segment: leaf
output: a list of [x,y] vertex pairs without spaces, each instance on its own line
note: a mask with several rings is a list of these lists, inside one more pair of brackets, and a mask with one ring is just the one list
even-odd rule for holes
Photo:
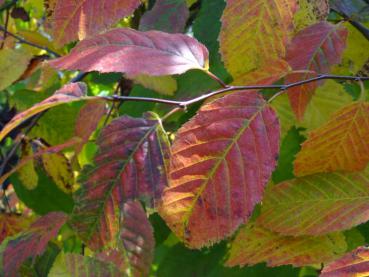
[[332,262],[327,265],[325,265],[321,273],[320,277],[344,277],[367,276],[369,273],[369,251],[368,247],[362,246],[355,249],[355,250]]
[[0,244],[8,237],[12,236],[22,231],[27,229],[30,223],[31,218],[24,216],[16,214],[12,214],[2,213],[0,215]]
[[208,64],[208,52],[206,47],[193,38],[180,34],[169,34],[157,31],[142,32],[131,29],[120,28],[112,30],[92,38],[83,40],[66,56],[56,59],[50,62],[52,66],[58,69],[79,70],[86,72],[90,71],[109,72],[118,72],[125,73],[130,77],[142,74],[156,76],[179,74],[183,73],[191,69],[207,70]]
[[54,181],[58,188],[68,194],[75,190],[75,183],[73,171],[72,167],[69,161],[64,154],[60,153],[54,153],[52,154],[46,154],[41,156],[42,164],[46,174]]
[[348,31],[347,45],[342,55],[342,60],[340,64],[335,66],[332,70],[332,74],[349,75],[356,75],[361,68],[369,58],[369,53],[367,50],[369,46],[369,42],[357,29],[347,22],[343,24]]
[[66,253],[67,254],[61,253],[57,257],[52,267],[48,276],[53,277],[59,276],[68,277],[80,277],[84,276],[105,277],[107,276],[112,277],[114,276],[119,277],[124,275],[111,263],[105,263],[95,258],[84,256],[78,254]]
[[[297,34],[292,41],[287,50],[286,59],[293,70],[304,70],[321,74],[329,73],[332,66],[340,62],[342,53],[345,48],[345,43],[347,35],[347,31],[342,25],[335,25],[325,22],[320,22],[304,29]],[[318,84],[316,82],[288,89],[289,99],[293,110],[298,120],[302,120],[307,106]],[[312,77],[312,73],[301,73],[299,74],[291,74],[286,78],[288,83],[300,81]]]
[[78,116],[75,127],[75,136],[82,138],[80,145],[76,149],[77,155],[81,151],[83,146],[88,140],[92,134],[96,129],[101,119],[107,111],[105,102],[99,100],[97,101],[91,101],[86,103],[81,109]]
[[72,83],[66,85],[57,91],[52,96],[33,106],[29,109],[16,115],[0,132],[0,141],[11,131],[18,126],[23,122],[35,115],[44,111],[50,108],[66,103],[83,100],[83,99],[86,94],[86,85],[83,83]]
[[0,90],[5,89],[18,79],[24,72],[27,68],[32,56],[31,54],[25,51],[21,50],[16,50],[5,48],[0,50]]
[[120,233],[120,237],[122,244],[121,246],[124,250],[128,258],[127,262],[129,266],[130,276],[149,276],[149,274],[154,255],[155,242],[152,227],[147,218],[146,213],[139,202],[128,201],[123,207],[123,220],[122,224],[123,228]]
[[296,176],[302,176],[322,172],[330,172],[339,170],[354,171],[358,171],[365,168],[369,160],[369,147],[367,143],[369,139],[369,103],[363,102],[354,102],[354,103],[344,107],[332,115],[329,121],[320,127],[310,132],[307,139],[302,145],[302,149],[297,156],[294,165],[294,171]]
[[226,70],[220,56],[219,49],[219,44],[218,37],[220,32],[221,26],[221,17],[227,1],[221,0],[202,0],[200,10],[196,17],[192,26],[194,35],[197,39],[207,47],[209,51],[210,67],[210,71],[227,83],[231,80],[231,77]]
[[48,242],[56,236],[62,225],[66,222],[67,218],[65,214],[58,212],[53,212],[39,218],[32,224],[28,230],[12,238],[10,238],[4,241],[0,253],[0,262],[2,259],[2,266],[0,266],[0,273],[6,273],[6,276],[18,276],[18,271],[21,265],[30,257],[34,258],[43,254],[46,249]]
[[91,249],[99,249],[104,246],[115,245],[119,224],[119,209],[124,202],[136,199],[145,200],[148,206],[155,207],[167,182],[166,169],[166,161],[168,157],[169,145],[164,131],[159,120],[151,117],[141,118],[134,118],[123,116],[113,121],[103,129],[97,143],[99,150],[94,159],[95,165],[84,169],[81,179],[81,189],[76,197],[76,203],[71,220],[72,224],[79,235]]
[[[37,173],[35,169],[35,164],[32,158],[28,161],[26,163],[25,161],[23,166],[19,169],[18,174],[19,172],[19,179],[22,184],[29,190],[31,190],[37,187],[38,181],[38,177]],[[27,143],[22,145],[22,151],[21,160],[28,156],[33,156],[33,150],[30,144],[28,143]]]
[[335,231],[345,230],[365,222],[369,220],[368,210],[369,206],[369,170],[362,173],[322,173],[299,178],[276,185],[267,190],[264,197],[261,215],[258,219],[263,226],[273,231],[286,235],[300,236],[301,235],[320,235]]
[[301,149],[300,144],[306,139],[300,134],[302,130],[295,127],[292,127],[286,134],[282,141],[280,151],[279,160],[278,158],[277,168],[273,171],[272,179],[275,184],[286,180],[294,178],[293,169],[293,163],[295,156]]
[[352,103],[352,97],[347,93],[342,85],[332,80],[328,80],[314,92],[315,93],[307,107],[305,112],[304,119],[300,124],[300,125],[309,130],[317,128],[327,122],[334,112],[347,105]]
[[277,266],[289,264],[296,266],[310,265],[330,261],[338,257],[339,255],[344,253],[347,247],[344,235],[340,233],[332,233],[324,236],[316,237],[303,236],[301,237],[291,237],[279,235],[261,227],[256,224],[252,223],[241,228],[235,239],[232,243],[230,251],[230,255],[226,263],[227,266],[238,266],[253,265],[262,262],[266,262],[268,266]]
[[277,60],[284,57],[286,53],[286,48],[293,26],[293,16],[297,8],[297,4],[295,0],[267,0],[263,1],[257,0],[233,0],[228,1],[222,17],[222,27],[219,40],[220,42],[220,50],[223,60],[228,71],[232,76],[234,80],[237,80],[236,84],[244,84],[243,80],[247,74],[263,69],[267,69],[266,65],[271,61]]
[[298,0],[298,6],[299,8],[297,12],[294,17],[295,31],[300,31],[306,27],[312,25],[321,21],[326,20],[330,10],[329,0]]
[[174,95],[174,94],[177,89],[177,83],[175,79],[171,76],[153,76],[143,75],[139,75],[134,78],[135,83],[141,84],[141,85],[145,87],[153,90],[161,94],[166,95]]
[[279,145],[279,125],[278,120],[274,112],[261,97],[255,91],[244,91],[228,95],[203,106],[196,115],[179,130],[175,141],[173,145],[170,166],[170,185],[163,193],[160,213],[174,233],[191,248],[200,248],[217,242],[232,234],[239,225],[247,221],[252,212],[255,205],[260,202],[265,185],[268,181],[276,165]]
[[11,176],[10,180],[14,187],[16,194],[23,203],[29,208],[33,210],[36,214],[43,215],[49,212],[57,211],[61,211],[67,213],[71,213],[74,205],[73,199],[71,195],[64,192],[52,181],[40,167],[36,167],[36,172],[38,176],[38,182],[36,187],[32,190],[27,189],[19,179],[18,174]]
[[53,37],[56,44],[60,46],[77,39],[81,40],[87,37],[97,34],[106,29],[125,16],[131,15],[140,4],[140,0],[111,0],[105,1],[83,0],[78,2],[71,0],[56,0],[54,5],[49,12],[52,11],[51,17],[49,20],[51,24]]
[[152,9],[144,14],[141,19],[139,29],[141,31],[158,30],[163,31],[169,33],[183,33],[187,20],[189,16],[189,11],[186,4],[184,0],[156,0],[154,6]]

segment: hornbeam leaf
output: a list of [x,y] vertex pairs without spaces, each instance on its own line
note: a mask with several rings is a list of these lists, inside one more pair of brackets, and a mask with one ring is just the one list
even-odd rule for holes
[[369,276],[369,248],[363,246],[358,248],[338,259],[324,266],[322,271],[320,277],[350,277]]
[[195,39],[182,34],[170,34],[158,31],[154,31],[142,32],[127,28],[119,28],[80,42],[68,55],[54,60],[50,62],[51,66],[61,69],[88,71],[111,72],[121,72],[126,74],[131,77],[143,74],[155,76],[178,74],[183,73],[191,69],[196,69],[207,70],[208,66],[208,52],[205,46],[200,43]]
[[323,173],[311,175],[284,182],[270,188],[265,194],[263,201],[262,212],[258,219],[263,226],[273,231],[286,235],[320,235],[335,231],[348,229],[369,220],[369,171],[367,170],[361,173]]
[[[297,8],[297,4],[295,0],[228,0],[222,18],[222,27],[220,35],[220,50],[224,62],[227,69],[237,84],[244,84],[243,79],[247,79],[248,73],[254,73],[258,71],[264,71],[271,60],[274,61],[284,57],[286,53],[286,47],[293,28],[293,16]],[[285,67],[280,67],[281,73],[285,71]],[[276,75],[275,67],[273,74]]]
[[128,259],[128,267],[132,276],[148,276],[153,258],[155,242],[152,227],[148,219],[144,210],[139,202],[128,201],[123,207],[123,211],[122,230],[120,234],[121,243]]
[[355,102],[350,105],[344,107],[333,114],[328,122],[322,126],[310,132],[307,140],[302,145],[302,149],[297,155],[294,165],[294,171],[296,176],[302,176],[322,172],[329,172],[341,170],[352,171],[358,171],[365,168],[369,160],[369,103],[365,102]]
[[113,263],[106,263],[95,258],[84,256],[78,254],[66,253],[68,254],[60,253],[56,259],[50,271],[48,276],[79,277],[85,276],[104,277],[117,277],[124,276]]
[[14,237],[7,239],[2,243],[0,251],[0,260],[2,263],[0,266],[0,272],[2,276],[19,276],[18,271],[21,266],[28,258],[32,257],[34,258],[43,254],[47,246],[49,241],[55,237],[61,227],[66,221],[67,217],[64,213],[58,212],[51,212],[35,221],[28,230]]
[[71,83],[73,84],[68,84],[63,87],[54,93],[55,94],[39,103],[33,106],[29,109],[22,112],[13,117],[11,121],[1,130],[0,135],[0,141],[11,131],[18,126],[23,122],[31,117],[48,109],[65,103],[71,103],[69,102],[79,101],[83,100],[86,93],[86,85],[83,83]]
[[299,266],[310,265],[333,260],[343,254],[347,248],[345,237],[342,233],[333,233],[323,236],[306,236],[294,237],[280,235],[267,230],[255,223],[250,223],[241,228],[235,239],[232,243],[230,251],[230,256],[226,263],[227,266],[246,265],[252,265],[263,262],[266,262],[268,266],[277,266],[290,264],[294,266]]
[[185,124],[178,132],[172,150],[170,166],[170,185],[163,194],[160,212],[174,233],[186,243],[190,248],[199,248],[219,241],[232,234],[238,226],[248,220],[255,205],[261,201],[265,185],[269,179],[278,159],[279,141],[279,122],[273,109],[254,91],[244,91],[225,96],[203,106],[195,117]]
[[158,30],[170,33],[183,33],[187,20],[189,16],[189,11],[185,2],[185,0],[157,0],[154,5],[152,9],[144,14],[141,19],[140,22],[139,30],[144,31],[154,30]]
[[56,0],[50,12],[52,17],[48,20],[51,25],[52,33],[54,37],[55,43],[61,46],[64,44],[74,40],[81,39],[94,35],[106,29],[120,19],[133,13],[135,9],[139,6],[140,2],[139,0],[110,0],[106,1],[90,0],[72,1],[74,0]]
[[[320,22],[304,29],[296,35],[287,49],[287,54],[286,59],[293,70],[304,70],[321,74],[329,73],[331,67],[340,62],[342,53],[345,48],[347,34],[347,30],[341,25],[335,25],[325,22]],[[298,120],[302,120],[307,106],[317,86],[317,82],[304,85],[292,88],[288,90],[288,94],[290,102]],[[311,73],[300,73],[298,74],[292,74],[286,78],[288,82],[294,82],[313,77]]]
[[116,246],[116,239],[119,229],[119,209],[124,202],[136,199],[145,200],[149,206],[156,207],[162,191],[167,183],[166,169],[169,150],[169,144],[165,133],[161,125],[160,120],[151,118],[133,118],[125,116],[113,121],[103,129],[97,143],[99,150],[94,159],[95,165],[86,167],[82,173],[81,188],[76,197],[76,204],[70,221],[80,236],[91,249],[99,249],[105,246]]
[[32,57],[32,54],[23,50],[16,50],[5,48],[6,49],[1,49],[0,54],[0,90],[3,90],[17,80],[24,72],[27,68],[30,61]]

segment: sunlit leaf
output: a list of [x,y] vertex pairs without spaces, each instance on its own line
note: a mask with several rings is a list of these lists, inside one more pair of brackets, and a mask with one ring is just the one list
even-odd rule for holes
[[178,132],[173,146],[170,167],[170,187],[164,191],[162,199],[163,204],[160,210],[161,214],[174,233],[190,247],[199,248],[219,241],[232,234],[240,224],[244,223],[250,216],[255,205],[261,200],[265,185],[268,181],[275,167],[278,156],[279,140],[279,123],[273,110],[255,91],[244,91],[226,96],[203,106],[195,117],[185,124]]
[[17,50],[6,48],[0,50],[0,90],[5,89],[18,79],[24,72],[27,68],[32,56],[31,54],[25,51],[21,50]]
[[362,246],[349,253],[338,259],[324,266],[320,277],[360,277],[360,276],[364,277],[369,275],[369,247]]
[[320,127],[310,132],[307,139],[302,145],[302,149],[297,156],[294,165],[294,171],[296,176],[302,176],[322,172],[330,172],[340,170],[355,171],[364,169],[369,160],[369,146],[367,142],[369,141],[369,104],[365,102],[354,102],[354,103],[344,107],[332,115],[329,121]]
[[319,235],[341,230],[345,230],[369,220],[369,170],[362,173],[324,173],[311,175],[284,182],[268,189],[263,200],[262,212],[258,219],[263,226],[273,231],[287,235]]
[[33,106],[29,109],[23,112],[18,114],[1,130],[0,135],[0,141],[12,130],[29,118],[50,108],[55,107],[62,104],[77,101],[81,101],[86,94],[86,87],[84,83],[71,83],[73,84],[68,84],[63,87],[59,90],[55,92],[55,94],[39,103]]
[[177,89],[177,81],[171,76],[153,76],[143,75],[139,75],[134,78],[135,83],[141,84],[141,85],[145,87],[153,90],[161,94],[166,95],[174,95],[174,94]]
[[36,257],[42,255],[46,248],[49,241],[55,237],[62,225],[67,221],[67,217],[64,213],[54,212],[39,218],[24,232],[14,237],[5,240],[2,244],[0,250],[0,261],[2,261],[2,265],[0,267],[0,273],[5,274],[7,276],[18,276],[18,271],[24,261],[31,257],[35,258]]
[[247,73],[258,71],[261,69],[267,70],[267,66],[271,60],[277,60],[284,57],[286,53],[286,46],[291,35],[292,30],[293,16],[297,8],[297,4],[295,0],[268,0],[264,1],[256,0],[229,0],[222,16],[222,27],[220,37],[220,49],[225,66],[237,84],[244,84],[243,79],[247,77]]
[[[325,22],[320,22],[304,29],[297,34],[292,41],[287,50],[287,54],[286,59],[293,70],[304,70],[308,72],[314,72],[318,74],[322,74],[329,73],[331,67],[340,62],[342,53],[344,49],[347,35],[347,30],[340,25],[335,25]],[[307,106],[316,88],[319,83],[316,82],[288,89],[289,100],[298,120],[302,120]],[[313,77],[312,73],[301,73],[297,74],[292,74],[287,77],[287,82],[294,82],[299,81]]]
[[240,229],[238,234],[232,243],[230,251],[230,255],[226,263],[227,266],[232,266],[241,265],[239,266],[253,265],[262,262],[266,262],[268,266],[277,266],[289,264],[296,266],[310,265],[330,261],[338,257],[345,252],[347,247],[344,234],[338,233],[333,233],[323,236],[305,236],[297,237],[280,235],[272,232],[254,223],[250,223]]
[[1,244],[3,240],[20,232],[27,229],[30,223],[31,217],[27,217],[23,215],[1,213],[0,216],[0,244]]
[[298,10],[295,15],[294,18],[295,31],[299,31],[310,25],[312,25],[321,21],[325,20],[329,13],[330,9],[329,4],[329,0],[298,0]]
[[158,30],[170,33],[183,33],[186,22],[189,16],[189,11],[186,5],[185,0],[157,0],[154,5],[152,9],[144,14],[141,19],[139,28],[141,31]]
[[171,34],[155,31],[142,32],[126,28],[112,30],[92,38],[83,40],[67,55],[50,62],[51,65],[59,69],[107,72],[120,72],[125,73],[130,77],[142,74],[157,76],[165,75],[180,74],[192,69],[197,69],[206,70],[208,66],[208,52],[206,47],[193,38],[180,34]]
[[81,178],[81,189],[76,197],[76,203],[71,222],[81,237],[91,249],[98,249],[110,245],[116,245],[116,237],[119,230],[119,209],[126,200],[137,199],[146,201],[147,205],[155,207],[163,189],[167,185],[166,166],[169,152],[169,145],[160,120],[151,117],[141,118],[133,118],[125,116],[113,121],[103,129],[97,143],[99,150],[94,159],[94,166],[89,166],[85,168]]
[[52,267],[48,276],[52,277],[56,276],[71,277],[94,276],[95,277],[119,277],[124,275],[111,263],[106,263],[95,258],[85,256],[77,254],[67,253],[60,253],[57,257]]
[[[38,181],[38,177],[37,173],[35,169],[35,164],[33,159],[28,160],[30,161],[25,161],[23,166],[19,169],[18,174],[19,172],[19,179],[22,184],[28,189],[31,190],[37,187]],[[30,144],[26,143],[22,145],[22,149],[21,160],[28,156],[33,156],[33,150]]]
[[56,0],[51,6],[49,10],[50,16],[49,23],[51,23],[52,31],[55,43],[61,46],[71,41],[79,39],[80,40],[98,33],[106,29],[121,18],[130,15],[139,6],[140,2],[139,0],[112,0],[106,1],[82,0],[77,2],[72,0]]

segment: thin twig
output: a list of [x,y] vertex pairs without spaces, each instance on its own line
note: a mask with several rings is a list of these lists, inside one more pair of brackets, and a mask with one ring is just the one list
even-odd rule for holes
[[369,80],[369,77],[350,76],[332,75],[325,74],[323,75],[319,75],[315,77],[301,81],[296,82],[282,85],[262,85],[240,86],[226,86],[225,88],[213,91],[192,99],[183,101],[165,99],[155,98],[140,97],[128,96],[103,96],[100,98],[110,101],[127,101],[148,102],[152,102],[159,103],[186,108],[191,105],[202,101],[214,96],[228,92],[234,91],[251,90],[273,89],[282,91],[277,94],[280,95],[286,91],[287,89],[295,87],[325,79],[338,80],[343,80],[360,81]]
[[34,47],[45,51],[55,56],[56,57],[60,57],[60,55],[47,47],[38,45],[34,43],[28,41],[24,39],[19,36],[12,33],[7,30],[6,29],[6,28],[0,25],[0,30],[7,34],[9,36],[13,37],[18,40],[19,43],[21,43],[29,45]]

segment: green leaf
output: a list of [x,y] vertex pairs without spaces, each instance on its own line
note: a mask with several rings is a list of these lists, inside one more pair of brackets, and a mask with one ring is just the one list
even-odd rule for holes
[[361,173],[335,173],[317,174],[299,178],[276,185],[267,190],[264,197],[261,215],[258,219],[263,226],[273,231],[287,235],[299,236],[300,235],[320,235],[341,230],[345,230],[369,220],[369,216],[367,212],[369,205],[369,179],[368,170]]
[[249,265],[253,265],[262,262],[266,262],[268,266],[276,266],[290,264],[296,266],[310,265],[318,263],[330,261],[338,257],[346,251],[347,247],[344,234],[338,233],[333,233],[323,236],[318,237],[306,236],[295,237],[291,236],[285,236],[274,233],[254,223],[249,223],[240,229],[238,234],[232,243],[229,257],[226,263],[229,267],[238,265],[242,266]]

